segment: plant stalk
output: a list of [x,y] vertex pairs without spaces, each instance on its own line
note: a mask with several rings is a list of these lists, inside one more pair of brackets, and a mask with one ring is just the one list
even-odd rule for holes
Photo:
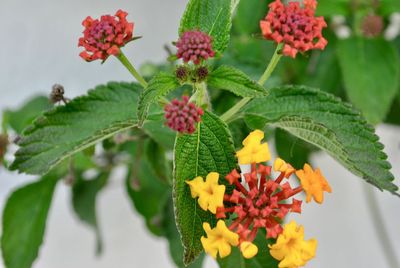
[[148,84],[143,77],[142,77],[124,54],[122,51],[116,56],[119,60],[127,69],[134,77],[143,87],[143,88],[147,88]]

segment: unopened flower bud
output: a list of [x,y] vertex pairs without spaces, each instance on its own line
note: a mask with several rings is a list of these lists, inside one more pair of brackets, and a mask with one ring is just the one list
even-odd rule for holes
[[182,83],[186,82],[187,81],[189,76],[189,72],[190,72],[187,67],[183,66],[180,66],[176,68],[175,74],[177,79]]
[[192,61],[196,65],[200,64],[204,60],[215,57],[215,53],[212,47],[212,38],[207,34],[200,31],[189,31],[184,33],[183,33],[179,40],[177,41],[176,46],[178,49],[177,56],[180,60],[182,58],[185,63]]
[[202,67],[197,68],[195,72],[196,72],[196,74],[197,82],[201,82],[205,80],[207,77],[209,73],[208,68],[204,66],[200,66]]
[[365,37],[376,37],[380,35],[383,31],[384,26],[384,22],[382,17],[377,15],[368,15],[363,19],[362,24],[362,31]]
[[189,102],[189,96],[183,96],[181,101],[175,99],[169,104],[165,106],[164,111],[165,111],[166,125],[170,128],[181,133],[185,133],[192,134],[196,129],[196,123],[201,122],[201,116],[205,113],[201,108],[196,106],[193,102]]

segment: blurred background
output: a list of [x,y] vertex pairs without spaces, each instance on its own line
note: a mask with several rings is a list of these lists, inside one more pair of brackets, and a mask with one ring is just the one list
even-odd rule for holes
[[[87,63],[80,58],[77,43],[82,31],[81,21],[87,16],[97,17],[103,14],[112,13],[121,8],[129,13],[128,20],[135,22],[134,34],[144,37],[125,48],[125,53],[137,67],[148,61],[159,63],[166,59],[167,53],[163,46],[177,39],[177,29],[187,1],[181,0],[132,0],[126,1],[86,0],[82,1],[36,0],[32,1],[12,0],[0,0],[0,36],[3,41],[0,51],[0,110],[8,108],[14,109],[23,104],[25,100],[37,94],[49,94],[53,84],[58,83],[63,85],[69,98],[84,94],[87,90],[107,81],[131,81],[131,75],[112,57],[103,66],[99,62]],[[400,231],[399,198],[372,188],[343,168],[325,153],[319,152],[312,156],[313,164],[321,168],[332,187],[333,193],[326,196],[326,200],[322,206],[307,205],[298,221],[306,227],[306,236],[318,238],[317,257],[306,267],[390,267],[379,239],[382,229],[386,228],[390,235],[391,242],[398,259],[400,258]],[[100,225],[104,238],[105,249],[102,256],[96,257],[94,253],[95,243],[93,233],[76,219],[71,210],[68,186],[60,183],[57,188],[49,215],[44,243],[34,267],[45,268],[94,267],[98,268],[115,267],[175,267],[169,256],[167,242],[150,234],[147,230],[143,219],[135,212],[127,198],[122,177],[116,172],[107,187],[98,198],[97,209]],[[394,167],[392,171],[396,178],[400,178],[400,146],[400,127],[380,123],[376,130]],[[6,198],[13,189],[35,178],[11,173],[0,167],[0,202],[3,207]],[[368,203],[375,199],[386,226],[375,226],[371,220],[372,215]],[[204,267],[217,267],[213,260],[207,258]]]

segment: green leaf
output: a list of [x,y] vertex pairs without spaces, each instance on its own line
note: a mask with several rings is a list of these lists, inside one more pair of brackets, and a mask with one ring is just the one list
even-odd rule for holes
[[160,72],[150,81],[148,86],[146,90],[144,90],[140,97],[137,114],[138,112],[139,126],[141,126],[146,118],[149,108],[151,103],[157,102],[161,97],[165,96],[170,92],[175,89],[177,89],[180,85],[178,81],[174,75],[162,72]]
[[287,162],[291,164],[294,168],[298,169],[302,169],[305,163],[309,163],[309,158],[313,150],[313,146],[296,137],[294,137],[285,131],[278,128],[275,133],[275,147],[278,155]]
[[350,15],[351,11],[351,5],[350,0],[337,0],[333,1],[318,1],[318,3],[316,13],[317,16],[326,16],[326,17],[330,16],[339,15],[346,16]]
[[214,88],[219,89],[227,90],[239,96],[246,97],[258,97],[267,95],[266,90],[256,82],[252,80],[245,74],[241,71],[229,66],[220,66],[209,75],[207,82],[208,85]]
[[94,179],[90,180],[86,180],[80,176],[77,176],[77,179],[73,186],[72,191],[72,200],[73,208],[76,214],[83,222],[87,224],[94,229],[96,237],[96,254],[101,254],[102,250],[102,239],[100,230],[98,225],[96,213],[96,200],[97,196],[100,191],[105,185],[109,177],[109,173],[101,173]]
[[263,118],[264,124],[268,123],[284,129],[296,136],[326,151],[353,173],[363,178],[380,189],[385,190],[397,195],[398,187],[392,183],[394,178],[390,171],[391,165],[386,161],[387,156],[382,150],[384,146],[379,141],[379,137],[375,135],[373,127],[367,124],[360,114],[349,105],[327,93],[301,86],[273,88],[268,98],[255,99],[245,107],[246,120],[251,120],[254,116],[259,123]]
[[193,179],[198,176],[204,177],[210,172],[218,172],[222,178],[237,166],[232,138],[225,124],[216,116],[206,111],[202,118],[202,122],[198,124],[196,132],[192,135],[184,135],[178,136],[175,144],[174,171],[174,202],[176,214],[176,221],[184,247],[184,262],[186,265],[192,262],[203,250],[200,239],[203,234],[203,230],[202,226],[203,222],[208,222],[213,225],[215,222],[215,216],[208,212],[202,210],[197,204],[197,200],[192,198],[189,187],[185,181]]
[[381,15],[388,16],[396,12],[400,12],[400,2],[397,0],[381,0],[379,3],[379,12]]
[[162,225],[161,225],[163,209],[168,199],[171,195],[171,186],[159,179],[150,162],[156,160],[147,158],[148,154],[146,151],[152,148],[148,146],[148,142],[138,142],[135,156],[129,170],[128,176],[126,178],[126,187],[128,195],[135,208],[145,219],[147,227],[154,235],[162,235]]
[[235,32],[246,35],[252,34],[260,32],[260,28],[259,24],[261,19],[265,17],[267,13],[268,3],[266,3],[271,1],[249,0],[244,0],[239,3],[236,14],[233,21],[233,27]]
[[175,141],[176,133],[166,126],[164,122],[165,122],[164,113],[158,113],[160,114],[149,115],[143,129],[143,131],[166,150],[172,151],[174,146]]
[[140,88],[137,84],[129,83],[108,83],[110,84],[98,86],[95,90],[89,91],[88,95],[76,98],[64,106],[60,106],[47,112],[35,121],[32,126],[25,130],[19,143],[20,148],[16,154],[16,159],[11,166],[11,170],[17,170],[31,174],[43,174],[47,172],[65,159],[77,152],[85,149],[104,139],[113,135],[119,132],[136,126],[136,105]]
[[337,57],[335,51],[335,45],[331,43],[329,43],[333,46],[329,46],[323,51],[313,51],[311,55],[310,59],[305,59],[308,61],[307,72],[300,75],[301,82],[298,84],[303,84],[307,85],[311,87],[318,88],[329,93],[336,95],[336,96],[340,94],[340,90],[342,86],[342,79],[341,72]]
[[400,59],[394,45],[382,39],[351,38],[346,40],[342,40],[338,42],[338,56],[343,75],[348,97],[355,106],[360,109],[369,122],[373,124],[379,123],[384,119],[388,112],[399,87],[400,75]]
[[30,268],[38,255],[39,249],[43,241],[47,217],[53,194],[58,179],[51,175],[47,175],[38,181],[27,185],[13,192],[7,201],[3,213],[3,222],[1,243],[3,258],[5,264],[7,268]]
[[278,267],[278,261],[271,256],[269,252],[268,244],[272,244],[275,242],[272,240],[266,240],[265,236],[265,231],[259,230],[255,240],[253,242],[258,248],[258,254],[254,257],[250,259],[245,259],[242,255],[239,249],[236,247],[232,249],[232,253],[227,257],[222,259],[218,259],[218,263],[221,268],[229,268],[233,267],[248,268],[267,268]]
[[190,30],[199,30],[208,34],[212,37],[214,50],[221,53],[225,50],[228,45],[230,36],[230,32],[232,24],[232,14],[237,4],[238,0],[190,0],[187,6],[184,14],[181,20],[179,31],[179,35]]
[[165,149],[156,142],[153,140],[149,140],[146,150],[147,158],[149,163],[152,168],[152,169],[159,179],[161,179],[163,182],[172,183],[172,169],[170,165],[171,161],[168,161]]
[[164,208],[164,212],[162,224],[164,232],[164,235],[167,239],[169,243],[169,248],[170,254],[174,262],[178,267],[182,268],[186,267],[191,268],[201,268],[203,263],[204,258],[204,254],[200,255],[195,261],[188,266],[186,266],[183,262],[182,256],[184,252],[184,248],[183,248],[179,233],[175,222],[174,211],[173,205],[172,196],[171,197]]
[[7,123],[13,130],[19,134],[21,134],[25,128],[29,125],[40,115],[44,112],[51,108],[53,105],[50,103],[48,98],[44,96],[38,96],[33,98],[23,105],[23,106],[16,110],[6,110],[3,116],[7,118]]

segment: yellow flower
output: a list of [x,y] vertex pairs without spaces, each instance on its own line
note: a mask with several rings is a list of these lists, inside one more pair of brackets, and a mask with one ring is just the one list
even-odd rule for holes
[[331,193],[332,191],[330,186],[323,175],[319,169],[313,170],[309,164],[305,164],[303,170],[299,170],[295,173],[299,178],[301,182],[301,185],[304,190],[306,194],[306,203],[310,202],[312,198],[318,203],[322,203],[324,198],[323,193],[325,191]]
[[265,162],[271,159],[269,150],[268,143],[260,143],[264,137],[264,133],[260,130],[256,130],[251,132],[242,143],[245,146],[235,154],[239,160],[239,164],[247,164]]
[[203,228],[207,234],[207,238],[203,236],[201,238],[201,242],[206,253],[210,254],[215,260],[218,252],[221,259],[231,254],[231,246],[237,246],[239,242],[239,235],[229,230],[225,224],[224,220],[219,220],[216,227],[212,230],[209,223],[203,223]]
[[296,222],[293,221],[285,225],[283,232],[279,235],[275,244],[269,246],[271,255],[276,259],[280,261],[278,268],[293,268],[303,266],[311,259],[315,256],[317,244],[317,240],[313,239],[306,241],[304,239],[304,230],[302,226],[297,226]]
[[250,242],[246,241],[244,242],[242,242],[240,246],[240,249],[242,253],[243,257],[249,259],[254,257],[258,252],[258,247],[254,244]]
[[288,163],[286,163],[283,159],[279,158],[277,158],[274,163],[274,171],[278,171],[284,173],[286,178],[290,177],[296,170]]
[[201,208],[206,211],[208,210],[214,214],[216,213],[216,209],[223,206],[223,199],[225,191],[225,185],[218,185],[219,174],[215,172],[212,172],[207,175],[205,183],[202,177],[197,177],[191,181],[185,181],[190,187],[192,197],[194,198],[198,197],[198,202]]

